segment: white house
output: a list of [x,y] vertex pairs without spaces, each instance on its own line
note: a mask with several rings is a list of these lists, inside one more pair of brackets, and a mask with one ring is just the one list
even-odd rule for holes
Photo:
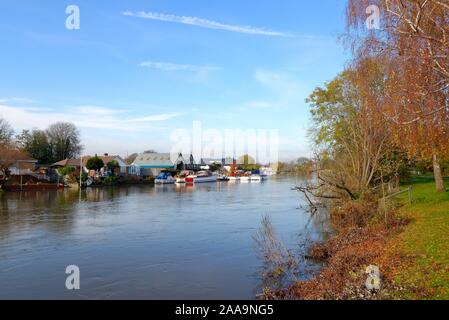
[[176,160],[173,160],[170,153],[161,153],[147,152],[138,155],[132,165],[140,170],[140,175],[144,177],[156,176],[163,170],[184,170],[187,163],[181,154],[179,154]]

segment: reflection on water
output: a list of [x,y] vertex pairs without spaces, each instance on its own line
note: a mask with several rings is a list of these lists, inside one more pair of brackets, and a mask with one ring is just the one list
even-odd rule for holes
[[[269,215],[277,232],[291,249],[298,250],[306,235],[319,240],[325,233],[325,222],[314,219],[310,220],[310,215],[301,208],[301,197],[290,189],[297,182],[293,179],[276,179],[260,184],[243,184],[223,183],[188,186],[140,186],[88,189],[80,193],[76,190],[37,192],[9,193],[0,198],[0,298],[61,298],[65,299],[108,298],[187,299],[253,299],[259,284],[258,271],[261,265],[254,247],[252,236],[259,228],[262,216]],[[65,267],[73,264],[79,266],[81,271],[81,291],[69,291],[65,289]]]

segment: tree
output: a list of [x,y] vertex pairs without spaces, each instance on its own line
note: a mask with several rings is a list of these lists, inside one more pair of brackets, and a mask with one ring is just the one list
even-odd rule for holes
[[35,159],[41,164],[47,164],[53,162],[53,155],[51,146],[48,140],[48,137],[46,132],[42,130],[35,129],[30,132],[29,130],[23,130],[21,134],[17,138],[17,143],[19,148],[27,152]]
[[52,157],[54,161],[58,161],[64,159],[77,157],[80,153],[82,149],[80,142],[79,132],[75,125],[71,123],[59,122],[52,125],[48,128],[46,132],[48,137],[48,141],[51,147],[52,151]]
[[[437,191],[445,191],[441,170],[440,161],[449,151],[449,42],[447,36],[449,32],[449,5],[447,1],[407,0],[351,0],[348,2],[347,19],[349,28],[357,33],[355,49],[356,59],[364,59],[368,56],[382,58],[387,68],[385,98],[385,115],[396,143],[412,157],[422,160],[432,160]],[[359,27],[366,21],[366,7],[374,4],[380,8],[381,30],[366,32]]]
[[103,160],[96,155],[95,156],[89,159],[86,164],[86,168],[89,170],[93,170],[97,171],[101,169],[105,166]]
[[2,118],[0,118],[0,143],[10,143],[14,134],[14,131],[10,124],[4,119]]
[[348,197],[355,199],[375,185],[377,174],[380,168],[381,159],[390,151],[389,132],[383,120],[382,108],[383,98],[382,100],[383,77],[381,64],[373,60],[366,60],[355,65],[341,74],[323,88],[316,88],[307,101],[311,107],[313,125],[310,132],[317,146],[318,179],[320,183],[320,195],[328,197]]
[[220,170],[221,170],[222,166],[221,163],[212,163],[210,164],[209,165],[210,171],[212,172],[216,172]]
[[120,168],[120,167],[119,163],[115,160],[113,160],[107,163],[107,168],[111,173],[112,176],[115,176],[115,170],[119,168]]

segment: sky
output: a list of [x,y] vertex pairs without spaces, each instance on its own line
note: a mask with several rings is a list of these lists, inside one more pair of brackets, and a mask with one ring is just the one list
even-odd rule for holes
[[[310,123],[308,107],[305,100],[315,87],[322,85],[342,71],[350,55],[338,39],[345,31],[344,11],[345,0],[296,1],[288,0],[148,0],[144,1],[100,0],[2,0],[0,4],[0,116],[10,122],[17,132],[34,128],[45,129],[49,124],[59,121],[74,122],[80,130],[85,154],[118,154],[123,156],[150,149],[169,153],[172,143],[171,136],[176,129],[191,129],[193,121],[201,121],[203,129],[255,129],[278,130],[280,139],[280,158],[284,160],[311,155],[311,148],[307,133]],[[77,5],[80,11],[80,29],[66,29],[68,5]]]

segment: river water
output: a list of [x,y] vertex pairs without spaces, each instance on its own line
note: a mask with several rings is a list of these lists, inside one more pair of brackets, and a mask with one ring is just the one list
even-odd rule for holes
[[[259,230],[263,215],[269,215],[276,232],[291,250],[301,250],[300,244],[306,235],[316,241],[327,235],[325,223],[312,219],[300,195],[290,189],[302,181],[294,178],[277,178],[261,183],[246,184],[224,183],[198,185],[193,187],[181,186],[138,186],[90,189],[80,193],[76,190],[40,192],[7,193],[0,198],[0,299],[26,298],[41,299],[53,298],[64,299],[254,299],[259,289],[262,263],[252,236]],[[68,264],[80,267],[81,290],[70,291],[65,288],[66,275],[65,271]]]

